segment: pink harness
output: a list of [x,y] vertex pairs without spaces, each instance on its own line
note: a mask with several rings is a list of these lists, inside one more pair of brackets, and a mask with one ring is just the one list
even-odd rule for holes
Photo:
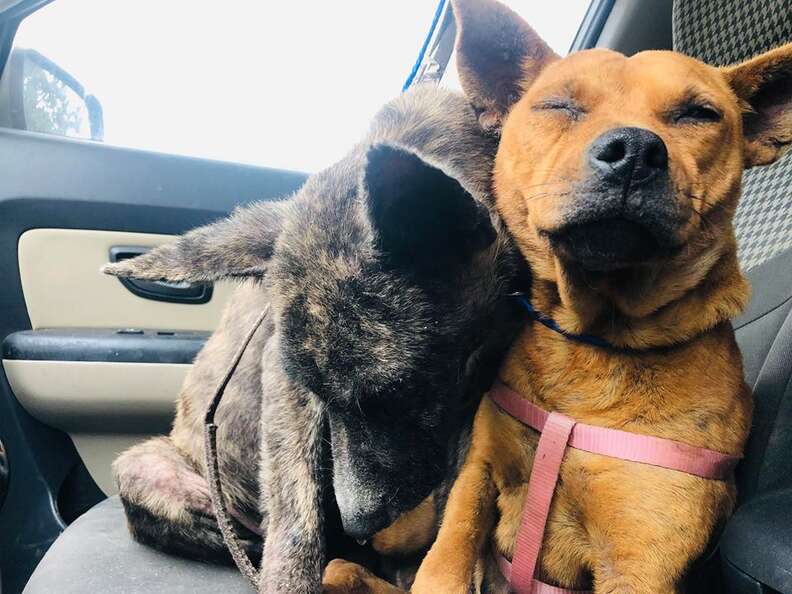
[[516,594],[588,594],[584,592],[555,587],[537,580],[534,576],[550,507],[565,449],[569,447],[607,456],[683,472],[708,479],[721,480],[728,478],[741,457],[692,446],[672,440],[579,423],[567,416],[556,412],[549,413],[525,399],[505,385],[498,383],[493,386],[488,395],[501,409],[519,421],[541,433],[531,472],[521,523],[515,542],[512,563],[496,552],[496,558],[501,572]]

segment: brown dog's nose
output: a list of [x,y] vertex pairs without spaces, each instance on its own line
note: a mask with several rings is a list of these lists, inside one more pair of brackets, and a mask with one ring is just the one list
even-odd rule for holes
[[649,130],[633,127],[624,127],[610,130],[598,137],[591,145],[589,151],[589,162],[594,171],[598,172],[607,182],[617,185],[634,186],[653,179],[659,173],[667,171],[668,165],[668,155],[666,146],[661,138]]

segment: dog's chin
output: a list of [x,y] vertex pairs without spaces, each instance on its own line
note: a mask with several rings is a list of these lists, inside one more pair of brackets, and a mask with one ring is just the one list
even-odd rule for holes
[[356,540],[360,543],[368,542],[372,538],[379,532],[390,526],[403,514],[417,506],[420,501],[406,506],[381,508],[365,513],[358,511],[348,514],[341,513],[342,525],[345,533]]
[[569,224],[560,229],[547,233],[553,250],[561,260],[573,263],[586,271],[595,272],[609,272],[648,265],[670,255],[675,249],[671,246],[660,241],[647,227],[636,222],[621,218],[612,218],[578,224]]

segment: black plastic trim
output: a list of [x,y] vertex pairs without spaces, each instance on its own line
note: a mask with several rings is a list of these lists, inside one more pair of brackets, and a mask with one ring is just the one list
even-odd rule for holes
[[118,329],[76,329],[51,329],[20,331],[7,336],[2,344],[3,359],[10,360],[82,361],[101,362],[190,364],[208,339],[210,332],[168,330]]
[[615,0],[592,0],[570,48],[570,53],[594,47],[597,42],[614,5]]

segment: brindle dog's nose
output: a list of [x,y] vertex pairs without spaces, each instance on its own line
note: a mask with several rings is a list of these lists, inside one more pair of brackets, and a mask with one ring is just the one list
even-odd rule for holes
[[628,187],[633,187],[651,180],[668,169],[668,152],[663,140],[657,135],[649,130],[633,127],[625,127],[610,130],[596,139],[589,148],[589,162],[594,171],[599,173],[607,183]]

